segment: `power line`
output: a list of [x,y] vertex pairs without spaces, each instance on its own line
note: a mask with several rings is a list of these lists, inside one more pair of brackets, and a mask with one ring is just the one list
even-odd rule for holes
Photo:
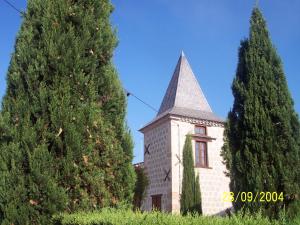
[[12,8],[22,15],[24,13],[22,12],[10,2],[7,0],[2,0]]
[[153,110],[153,111],[158,112],[158,110],[157,110],[152,106],[141,99],[132,93],[125,89],[125,91],[128,98],[130,95],[134,97],[141,102]]

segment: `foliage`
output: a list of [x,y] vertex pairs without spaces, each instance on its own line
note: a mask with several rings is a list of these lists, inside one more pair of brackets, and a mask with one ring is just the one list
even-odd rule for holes
[[125,118],[126,98],[111,60],[117,41],[109,19],[113,8],[109,0],[98,1],[28,0],[21,29],[18,35],[7,75],[7,88],[0,117],[0,220],[4,224],[47,224],[51,214],[61,211],[69,211],[95,209],[106,206],[113,206],[123,201],[132,202],[135,179],[134,172],[131,162],[133,157],[131,136],[124,122]]
[[201,201],[199,177],[198,175],[196,180],[195,176],[194,163],[194,161],[192,151],[192,144],[190,135],[187,135],[184,146],[183,151],[183,168],[182,191],[180,200],[181,212],[181,213],[185,215],[189,212],[197,212],[201,213]]
[[[260,214],[252,215],[248,214],[244,215],[240,214],[234,215],[231,217],[205,216],[193,215],[189,214],[185,216],[168,214],[163,213],[159,212],[146,212],[142,213],[139,211],[134,212],[129,210],[125,210],[103,209],[104,210],[85,213],[86,212],[81,212],[74,214],[62,214],[55,216],[53,220],[53,224],[58,225],[105,225],[103,224],[117,225],[121,224],[126,225],[151,225],[155,224],[160,225],[166,224],[171,225],[196,225],[200,224],[207,225],[275,225],[283,225],[276,221],[271,221]],[[286,223],[286,225],[294,225],[294,223]]]
[[199,174],[196,175],[195,186],[195,196],[194,194],[195,199],[194,201],[195,203],[193,211],[199,214],[202,214],[201,196],[200,187]]
[[264,214],[277,218],[281,209],[285,208],[292,218],[298,214],[295,208],[298,204],[300,189],[300,129],[299,120],[293,106],[293,101],[290,95],[280,59],[270,39],[265,20],[258,8],[254,8],[251,19],[250,35],[249,39],[243,40],[239,50],[239,60],[236,73],[232,86],[234,100],[233,109],[229,112],[225,132],[225,141],[222,154],[231,179],[230,186],[236,197],[238,192],[271,192],[284,193],[285,197],[283,202],[248,202],[234,201],[234,208],[239,209],[243,208],[255,212],[262,209]]
[[134,193],[133,204],[135,209],[140,209],[141,207],[142,202],[145,197],[146,193],[147,185],[148,187],[149,182],[148,178],[143,167],[139,166],[136,166],[135,169],[136,177],[136,181]]

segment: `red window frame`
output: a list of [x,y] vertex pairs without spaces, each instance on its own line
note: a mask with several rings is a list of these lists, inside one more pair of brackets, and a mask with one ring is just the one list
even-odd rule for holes
[[195,141],[195,166],[198,167],[208,168],[209,167],[208,162],[207,143],[208,142],[201,141]]
[[[195,134],[206,135],[207,135],[207,130],[205,126],[196,125],[195,128]],[[204,130],[204,133],[200,132],[197,132],[197,129],[201,129]]]

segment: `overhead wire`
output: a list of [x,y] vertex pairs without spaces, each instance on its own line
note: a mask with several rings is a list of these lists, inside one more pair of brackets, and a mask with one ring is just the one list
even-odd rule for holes
[[127,97],[132,96],[141,102],[145,105],[152,109],[153,111],[157,112],[159,111],[152,106],[135,95],[131,92],[127,91],[129,90],[124,89],[126,93]]
[[9,1],[7,0],[3,0],[4,2],[16,11],[22,15],[23,15],[23,12],[20,10],[13,4]]

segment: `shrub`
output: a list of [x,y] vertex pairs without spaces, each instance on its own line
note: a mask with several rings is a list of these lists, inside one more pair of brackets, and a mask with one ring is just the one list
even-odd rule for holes
[[175,225],[194,225],[198,224],[209,225],[274,225],[280,225],[279,221],[271,221],[260,214],[252,215],[248,214],[244,215],[240,214],[234,215],[231,217],[203,216],[187,214],[186,216],[168,214],[154,211],[155,212],[147,212],[143,213],[139,211],[134,212],[129,210],[120,210],[105,208],[100,211],[88,212],[81,212],[74,214],[62,214],[58,215],[53,218],[53,224],[58,225],[120,225],[118,224],[127,225],[150,225],[154,224],[158,225],[162,224]]
[[136,178],[136,182],[134,192],[134,196],[133,201],[134,209],[140,209],[142,202],[145,197],[147,187],[149,183],[148,177],[147,176],[143,167],[137,167],[139,166],[135,167]]

